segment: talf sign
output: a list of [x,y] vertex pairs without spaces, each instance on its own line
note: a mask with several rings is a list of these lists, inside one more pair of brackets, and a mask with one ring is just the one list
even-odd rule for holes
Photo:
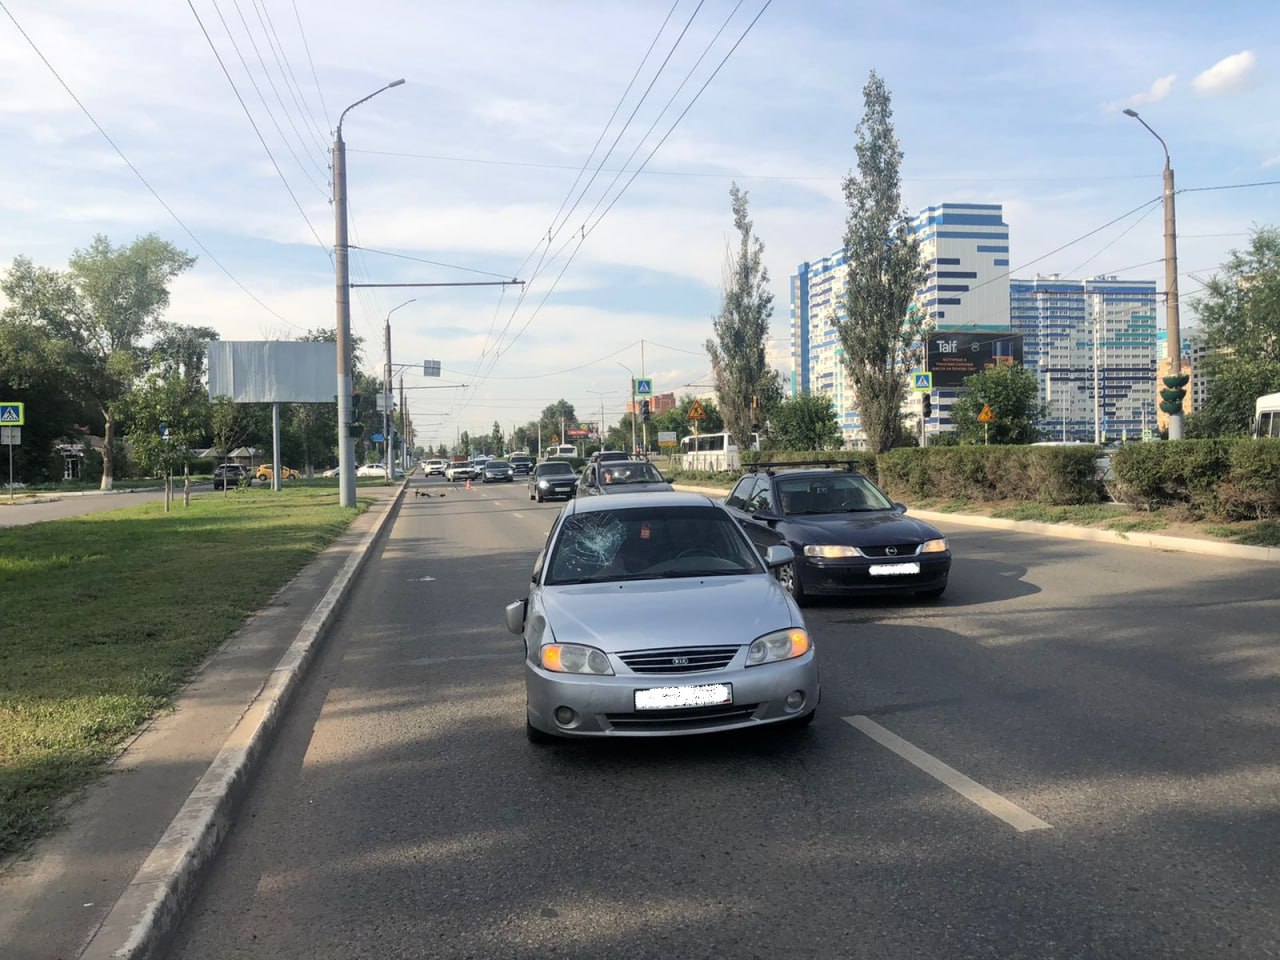
[[25,405],[21,402],[0,402],[0,425],[16,427],[25,425],[24,411]]
[[989,404],[984,404],[982,411],[979,414],[977,418],[978,422],[987,423],[994,422],[996,418],[995,413]]
[[691,405],[687,415],[687,419],[694,420],[702,420],[706,419],[706,414],[699,400],[695,399]]

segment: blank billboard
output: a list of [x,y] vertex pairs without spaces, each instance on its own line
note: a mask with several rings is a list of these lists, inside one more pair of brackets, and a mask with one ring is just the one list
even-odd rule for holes
[[272,341],[216,341],[209,342],[207,355],[210,398],[226,396],[238,403],[292,402],[297,403],[334,403],[336,394],[336,342]]
[[998,365],[1021,366],[1023,361],[1022,334],[1012,332],[981,332],[971,331],[935,331],[927,336],[927,358],[926,369],[931,372],[934,387],[952,388],[961,387],[965,378]]

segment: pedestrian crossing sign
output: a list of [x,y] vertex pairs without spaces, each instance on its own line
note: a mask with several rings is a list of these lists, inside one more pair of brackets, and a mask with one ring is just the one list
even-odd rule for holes
[[25,425],[24,418],[24,403],[18,402],[0,402],[0,424],[7,426],[21,426]]
[[921,392],[932,392],[932,372],[917,372],[913,374],[913,390]]
[[651,396],[653,392],[652,383],[652,379],[646,378],[636,378],[634,382],[635,388],[635,395],[643,397],[647,397]]

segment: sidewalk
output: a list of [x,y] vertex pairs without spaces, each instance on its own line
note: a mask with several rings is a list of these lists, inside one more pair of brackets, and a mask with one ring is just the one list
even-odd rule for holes
[[[0,942],[5,960],[70,960],[80,955],[126,891],[186,801],[271,678],[279,674],[281,660],[320,604],[356,554],[375,552],[380,541],[374,534],[393,516],[405,483],[389,488],[362,488],[360,494],[376,496],[378,501],[286,586],[209,660],[178,699],[173,710],[151,721],[80,800],[69,804],[66,825],[23,854],[0,864]],[[335,602],[338,607],[348,591],[344,590]]]

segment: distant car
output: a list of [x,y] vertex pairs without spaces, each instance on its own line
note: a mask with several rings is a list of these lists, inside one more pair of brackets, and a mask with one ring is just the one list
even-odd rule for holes
[[[273,477],[273,466],[270,464],[263,464],[258,467],[255,475],[255,479],[265,482],[270,482]],[[286,481],[300,479],[302,475],[296,470],[286,466],[282,466],[282,479]]]
[[762,559],[725,508],[706,496],[675,493],[579,500],[563,508],[536,563],[528,598],[506,606],[506,626],[524,639],[527,738],[537,745],[575,737],[661,737],[778,726],[799,730],[813,721],[821,696],[818,662],[804,619],[769,570],[793,559],[789,548],[776,544]]
[[[381,477],[385,478],[387,474],[386,464],[376,463],[360,465],[356,470],[356,477]],[[402,471],[397,470],[396,472],[402,475]]]
[[562,460],[552,460],[538,464],[529,476],[528,487],[529,498],[540,503],[547,499],[562,497],[569,499],[574,497],[578,481],[578,475],[573,469],[572,465]]
[[590,458],[591,462],[620,461],[627,461],[632,459],[632,456],[622,451],[606,451],[602,450],[595,453]]
[[513,465],[506,461],[494,459],[486,462],[481,469],[481,480],[486,483],[497,482],[513,482],[514,476]]
[[238,486],[242,481],[247,484],[251,482],[251,476],[247,468],[239,464],[228,463],[216,465],[213,474],[212,485],[215,490]]
[[337,466],[326,470],[321,473],[321,476],[325,478],[333,478],[339,476],[340,470]]
[[431,459],[423,462],[424,474],[429,477],[432,476],[444,476],[447,463],[442,459]]
[[791,549],[795,560],[778,569],[779,580],[799,604],[814,595],[914,594],[929,599],[940,597],[946,589],[952,557],[946,538],[930,524],[905,516],[907,507],[894,502],[865,475],[851,470],[824,468],[785,468],[781,466],[747,474],[735,486],[724,503],[760,550],[782,543]]
[[447,464],[444,473],[445,479],[451,482],[456,482],[460,480],[465,480],[474,479],[477,474],[477,469],[472,461],[461,461]]
[[606,460],[586,465],[578,485],[577,494],[586,496],[652,492],[672,492],[673,488],[656,467],[646,461]]
[[534,464],[533,459],[527,455],[521,454],[513,454],[508,460],[512,467],[515,475],[522,476],[527,475],[532,471]]

